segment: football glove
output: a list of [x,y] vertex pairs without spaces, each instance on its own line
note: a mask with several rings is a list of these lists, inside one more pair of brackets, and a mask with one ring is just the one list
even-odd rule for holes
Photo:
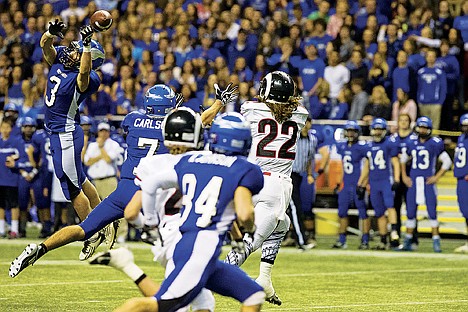
[[182,93],[177,93],[176,96],[176,102],[175,109],[176,109],[182,105],[184,101],[184,97]]
[[224,106],[228,104],[236,101],[239,94],[238,90],[238,86],[233,86],[233,84],[229,83],[225,90],[221,90],[218,84],[216,82],[214,85],[216,99],[221,101],[223,105]]
[[60,20],[56,18],[54,22],[49,22],[49,28],[48,30],[51,35],[57,36],[61,38],[62,40],[64,37],[63,31],[66,27],[65,25],[62,21],[58,21]]
[[363,200],[365,196],[366,188],[361,186],[358,186],[356,190],[357,197],[359,200]]
[[90,46],[92,36],[94,32],[93,28],[89,25],[88,25],[86,26],[85,26],[80,29],[80,33],[82,37],[83,46]]
[[232,250],[239,254],[243,255],[246,254],[246,248],[250,248],[251,245],[252,247],[254,236],[253,238],[254,233],[245,233],[242,239],[232,240],[231,243]]
[[160,233],[158,227],[152,227],[145,225],[142,230],[141,236],[141,240],[146,243],[151,245],[155,245],[155,243],[160,242],[162,247],[163,244]]
[[400,182],[394,182],[392,185],[391,189],[393,190],[391,191],[396,191],[399,187],[400,186]]

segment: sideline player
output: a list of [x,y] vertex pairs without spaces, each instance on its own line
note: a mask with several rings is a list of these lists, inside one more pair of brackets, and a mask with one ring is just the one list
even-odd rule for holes
[[[252,235],[255,230],[252,196],[258,193],[263,186],[263,177],[260,168],[246,159],[251,142],[250,125],[239,113],[228,113],[217,118],[211,128],[209,135],[210,148],[213,153],[190,153],[179,155],[161,155],[143,159],[137,170],[137,174],[146,174],[142,188],[142,200],[146,224],[158,226],[160,212],[154,211],[158,190],[176,187],[180,189],[183,195],[183,206],[179,238],[172,258],[167,265],[169,273],[154,298],[133,298],[115,311],[175,311],[191,302],[203,287],[236,299],[242,303],[241,311],[259,311],[265,295],[261,287],[238,268],[218,260],[225,235],[236,217],[241,230]],[[196,131],[187,128],[187,113],[196,116],[189,108],[176,110],[172,115],[179,119],[177,123],[171,122],[178,130],[173,135],[164,127],[165,143],[168,147],[197,149],[202,146],[202,132],[200,116],[195,126]],[[164,170],[150,173],[147,169],[164,162]],[[126,211],[126,216],[135,217],[135,211]]]
[[[417,119],[415,129],[417,135],[417,139],[411,141],[407,146],[406,154],[402,154],[401,160],[402,166],[402,177],[403,181],[408,188],[406,202],[407,218],[406,225],[407,231],[402,248],[402,250],[408,251],[412,251],[413,233],[416,226],[417,209],[418,205],[426,205],[432,231],[433,250],[438,253],[442,251],[440,243],[439,226],[437,218],[437,197],[436,184],[439,179],[451,168],[452,162],[449,155],[445,150],[443,140],[438,137],[432,137],[432,120],[424,116]],[[411,157],[411,169],[409,177],[406,171],[406,163]],[[437,159],[442,162],[441,168],[436,172]]]
[[63,228],[39,245],[29,244],[18,258],[13,261],[10,267],[10,276],[15,278],[23,269],[32,264],[49,251],[60,247],[74,241],[91,238],[85,243],[85,247],[80,254],[80,260],[88,259],[104,239],[103,234],[98,231],[110,223],[124,217],[124,209],[138,189],[134,182],[134,175],[133,171],[143,157],[157,153],[167,153],[167,148],[162,144],[163,136],[161,129],[163,118],[176,104],[176,97],[172,89],[165,85],[155,85],[146,92],[145,99],[146,114],[135,111],[127,115],[122,122],[122,127],[127,134],[126,139],[128,145],[127,158],[122,167],[121,178],[115,191],[100,203],[88,216],[85,220],[78,225],[74,225]]
[[[392,247],[398,247],[399,243],[399,237],[396,228],[397,217],[394,207],[394,196],[392,191],[395,190],[400,182],[400,165],[398,157],[398,146],[393,137],[386,138],[387,128],[387,123],[385,119],[381,118],[376,118],[372,121],[371,128],[371,135],[374,140],[368,143],[366,157],[364,173],[368,172],[370,188],[370,200],[375,212],[375,217],[377,218],[379,234],[381,239],[379,244],[374,248],[378,250],[387,250],[387,223],[391,224],[391,231],[390,238]],[[385,213],[388,209],[388,222]]]
[[[457,179],[457,196],[458,200],[459,208],[466,222],[467,232],[468,236],[468,168],[467,159],[468,137],[468,114],[465,114],[460,117],[460,125],[462,133],[458,140],[457,146],[455,152],[455,159],[454,174]],[[468,239],[465,244],[455,249],[455,252],[460,253],[468,253]]]
[[[261,192],[254,198],[255,210],[257,216],[255,220],[257,229],[253,242],[245,241],[245,254],[232,249],[227,256],[225,261],[231,264],[241,266],[251,253],[262,247],[262,253],[259,276],[256,280],[265,290],[267,301],[277,305],[281,305],[281,301],[274,290],[271,279],[271,272],[282,241],[289,229],[290,220],[286,212],[292,193],[292,182],[290,177],[295,156],[297,139],[300,131],[304,126],[309,112],[300,104],[301,98],[296,96],[296,86],[292,78],[287,74],[281,71],[275,71],[266,75],[261,82],[257,101],[247,101],[241,107],[241,113],[251,124],[251,129],[253,140],[248,159],[260,165],[264,175],[265,185]],[[201,115],[204,124],[210,124],[214,117],[223,107],[219,104],[215,103]]]
[[364,200],[365,188],[367,181],[363,181],[365,175],[361,176],[361,171],[363,160],[366,156],[367,149],[365,142],[359,142],[360,127],[356,121],[347,121],[344,128],[344,134],[347,141],[336,144],[337,152],[342,156],[343,176],[337,181],[342,181],[343,185],[342,189],[338,194],[338,214],[340,219],[339,238],[332,248],[347,249],[346,236],[347,228],[349,223],[348,216],[348,208],[353,207],[358,208],[359,217],[363,225],[363,234],[361,238],[361,243],[358,249],[369,249],[369,239],[370,221],[367,214],[366,208],[366,204]]

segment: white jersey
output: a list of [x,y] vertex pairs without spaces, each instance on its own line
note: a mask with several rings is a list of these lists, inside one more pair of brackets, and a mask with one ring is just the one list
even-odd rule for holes
[[275,120],[268,106],[264,103],[253,101],[247,101],[241,107],[241,113],[251,124],[252,144],[249,156],[249,160],[259,165],[263,172],[275,172],[290,176],[296,152],[296,145],[299,133],[304,126],[309,113],[304,107],[300,106],[293,113],[292,117],[287,121],[281,124]]

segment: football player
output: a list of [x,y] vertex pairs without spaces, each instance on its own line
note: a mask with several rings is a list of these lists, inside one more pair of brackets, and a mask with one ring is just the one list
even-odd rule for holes
[[163,136],[161,128],[164,116],[176,106],[176,96],[170,87],[163,85],[155,85],[146,92],[145,100],[146,114],[135,111],[127,115],[122,122],[122,127],[126,133],[126,140],[128,145],[127,158],[123,164],[119,182],[116,190],[99,204],[88,216],[85,220],[78,225],[69,226],[62,229],[40,244],[29,244],[20,256],[13,261],[10,268],[10,276],[14,277],[27,267],[35,262],[47,252],[65,245],[71,242],[81,240],[87,240],[83,249],[80,254],[80,260],[88,259],[104,239],[104,235],[100,230],[114,221],[124,217],[124,209],[138,189],[134,182],[134,168],[138,166],[141,158],[158,153],[167,153],[167,148],[162,144]]
[[[257,101],[247,101],[241,107],[241,114],[250,122],[253,140],[250,152],[249,159],[260,166],[264,174],[265,185],[259,195],[254,198],[255,210],[257,216],[255,220],[257,229],[253,242],[245,241],[245,254],[234,250],[228,253],[225,262],[240,266],[252,252],[262,247],[262,252],[259,277],[255,280],[265,289],[268,302],[278,305],[282,303],[274,290],[271,279],[271,272],[282,241],[290,227],[290,219],[285,212],[291,199],[292,189],[291,174],[299,132],[304,126],[309,113],[300,103],[301,98],[296,96],[297,92],[295,83],[289,75],[281,71],[275,71],[266,75],[261,82]],[[204,124],[210,124],[214,116],[222,109],[221,104],[215,103],[201,115]]]
[[[400,181],[400,165],[398,157],[398,146],[392,137],[386,138],[387,128],[387,123],[385,119],[381,118],[375,118],[372,122],[370,127],[373,140],[367,144],[367,148],[365,166],[363,172],[368,173],[370,188],[370,200],[375,212],[375,216],[378,221],[378,227],[380,238],[380,243],[374,248],[378,250],[387,250],[387,223],[391,224],[391,231],[390,238],[392,247],[398,247],[399,243],[399,238],[396,226],[396,212],[394,208],[394,198],[393,191],[397,188]],[[388,222],[385,214],[388,210]]]
[[347,228],[349,223],[348,216],[348,208],[353,207],[358,208],[359,218],[363,223],[363,234],[361,238],[361,243],[358,249],[369,249],[369,239],[370,221],[367,214],[366,208],[366,204],[364,200],[365,188],[367,181],[363,181],[365,175],[361,175],[361,169],[363,160],[366,156],[367,151],[366,142],[359,142],[360,127],[356,121],[347,121],[344,128],[344,134],[347,142],[341,142],[336,145],[337,151],[342,157],[343,175],[340,179],[344,186],[338,194],[338,215],[340,219],[339,238],[332,248],[347,249],[346,236]]
[[[468,137],[468,114],[465,114],[460,117],[460,125],[462,133],[458,140],[457,146],[455,152],[455,159],[454,174],[457,179],[457,197],[459,205],[460,210],[462,214],[466,221],[467,231],[468,234],[468,168],[467,159]],[[460,253],[468,253],[468,240],[465,244],[455,249],[455,252]]]
[[[251,237],[255,229],[252,196],[258,193],[263,186],[263,176],[260,168],[246,159],[252,141],[249,123],[239,113],[228,113],[217,118],[212,125],[209,135],[210,148],[213,153],[189,153],[178,155],[161,155],[145,158],[137,169],[138,179],[140,172],[145,175],[142,179],[142,200],[146,225],[158,225],[160,212],[155,210],[159,189],[177,188],[181,190],[183,197],[178,241],[167,267],[166,278],[153,298],[136,298],[128,301],[115,311],[175,311],[185,306],[197,296],[203,287],[236,299],[242,303],[241,311],[259,311],[265,297],[262,288],[238,268],[218,260],[226,233],[236,218],[242,232]],[[176,111],[167,118],[164,130],[165,136],[165,144],[174,152],[173,147],[184,150],[201,148],[203,137],[200,118],[187,108]],[[194,125],[187,123],[187,111],[198,119]],[[165,163],[164,169],[154,173],[149,169],[160,163]],[[125,213],[131,221],[138,211],[127,208]]]
[[[405,163],[411,158],[411,170],[408,177],[406,170],[402,170],[402,177],[403,181],[408,188],[406,201],[407,219],[406,225],[407,231],[402,248],[402,250],[409,251],[413,250],[412,245],[413,231],[416,226],[417,209],[418,205],[426,205],[432,231],[433,249],[437,253],[441,252],[441,248],[436,209],[437,205],[436,183],[445,172],[451,168],[452,162],[449,155],[445,150],[443,141],[440,138],[431,136],[432,130],[432,120],[424,116],[417,119],[415,129],[417,135],[417,139],[410,142],[407,146],[406,153],[401,156],[402,169],[406,169]],[[442,162],[441,168],[436,172],[437,159]]]

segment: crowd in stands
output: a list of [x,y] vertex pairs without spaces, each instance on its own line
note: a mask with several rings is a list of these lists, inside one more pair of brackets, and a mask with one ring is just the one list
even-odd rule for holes
[[414,121],[417,114],[428,115],[434,120],[434,128],[452,129],[456,118],[464,111],[468,70],[468,1],[400,0],[225,0],[169,0],[146,1],[124,0],[120,1],[58,0],[28,1],[0,0],[0,108],[9,103],[16,105],[22,116],[36,117],[42,113],[48,66],[43,59],[39,41],[49,22],[59,18],[68,26],[64,39],[56,43],[65,46],[78,39],[80,26],[89,23],[90,16],[99,8],[110,11],[114,21],[111,30],[94,35],[105,49],[106,59],[99,72],[102,78],[101,88],[80,108],[83,114],[90,116],[122,115],[142,107],[145,91],[157,82],[166,83],[185,96],[185,105],[198,111],[211,105],[214,100],[213,82],[225,85],[230,82],[239,85],[240,98],[226,110],[239,110],[240,103],[254,96],[260,81],[267,71],[280,69],[295,77],[312,119],[354,119],[368,121],[377,116],[395,121],[400,111],[409,113]]

